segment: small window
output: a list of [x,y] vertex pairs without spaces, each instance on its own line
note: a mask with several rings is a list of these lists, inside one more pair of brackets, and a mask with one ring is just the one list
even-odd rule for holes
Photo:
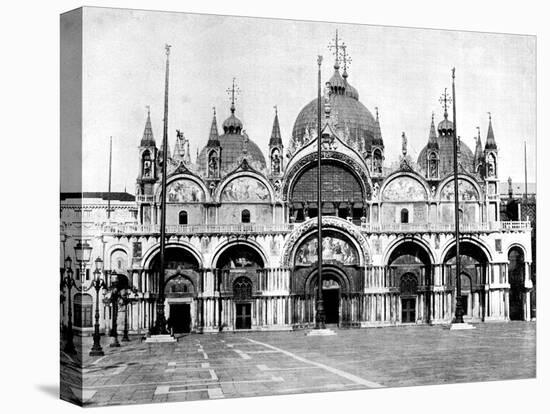
[[188,213],[185,211],[181,211],[179,214],[179,224],[182,225],[187,225],[188,223]]
[[250,215],[250,211],[246,209],[242,211],[241,216],[241,222],[244,223],[250,223],[251,218]]
[[401,212],[401,223],[409,223],[409,213],[407,209],[402,209]]

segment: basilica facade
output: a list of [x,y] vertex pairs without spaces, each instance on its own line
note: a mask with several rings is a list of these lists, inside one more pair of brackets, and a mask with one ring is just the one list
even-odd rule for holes
[[[105,197],[64,198],[61,203],[62,259],[73,254],[73,247],[83,238],[93,247],[92,258],[101,257],[105,265],[105,279],[115,275],[136,291],[127,305],[119,310],[119,330],[125,316],[133,333],[145,333],[155,324],[156,304],[160,289],[165,290],[165,312],[172,331],[201,333],[240,330],[291,330],[314,326],[317,282],[317,216],[322,214],[322,290],[327,323],[352,328],[421,324],[447,324],[452,321],[457,298],[462,301],[466,322],[530,320],[531,262],[531,226],[529,221],[501,221],[498,147],[490,117],[484,141],[479,133],[474,152],[463,142],[459,142],[459,190],[461,243],[461,292],[456,292],[454,218],[453,145],[454,126],[445,104],[441,115],[426,114],[426,143],[416,160],[410,157],[405,133],[402,137],[398,164],[387,165],[384,141],[377,108],[373,113],[360,102],[358,90],[350,84],[346,67],[337,60],[322,97],[322,129],[317,131],[317,98],[306,104],[297,115],[289,141],[284,144],[276,111],[272,125],[266,126],[266,135],[271,130],[268,148],[260,148],[246,132],[233,100],[221,127],[214,112],[206,144],[192,162],[187,138],[178,130],[175,145],[168,153],[166,195],[161,193],[161,149],[155,138],[149,113],[139,145],[135,198],[111,200],[108,220]],[[94,268],[93,259],[80,274],[72,303],[79,307],[74,326],[84,333],[92,331],[91,313],[95,310],[95,292],[90,287]],[[164,286],[159,286],[160,210],[162,197],[166,196],[166,271]],[[322,211],[317,210],[317,142],[321,139],[322,189]],[[101,329],[109,329],[111,322],[111,305],[100,300]],[[62,302],[62,314],[66,322],[67,302]]]

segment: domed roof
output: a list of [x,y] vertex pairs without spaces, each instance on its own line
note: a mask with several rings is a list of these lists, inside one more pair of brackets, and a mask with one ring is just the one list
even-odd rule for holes
[[229,118],[228,118],[224,121],[222,125],[225,134],[226,133],[238,133],[242,130],[243,126],[242,122],[235,116],[233,112],[232,112]]
[[[256,143],[255,143],[244,134],[238,133],[227,133],[219,136],[219,142],[221,149],[221,173],[224,174],[236,169],[244,156],[252,168],[260,171],[266,169],[266,163],[264,155]],[[205,146],[200,153],[198,159],[198,167],[201,172],[205,173],[207,169],[209,147]],[[237,121],[239,120],[235,117]],[[224,128],[225,130],[225,121]]]
[[437,129],[441,134],[442,130],[443,132],[452,131],[454,128],[453,122],[447,119],[449,118],[445,117],[438,125]]
[[[439,164],[440,178],[454,171],[453,138],[452,136],[444,136],[438,135],[437,142],[439,146]],[[461,165],[466,172],[473,172],[474,156],[471,150],[464,142],[460,141],[460,150],[459,165]],[[426,159],[428,148],[427,144],[421,151],[416,162],[422,171],[426,170],[427,157]]]
[[[336,70],[329,82],[331,91],[330,98],[331,116],[334,115],[337,121],[337,128],[349,129],[348,145],[370,148],[375,132],[375,118],[371,113],[358,99],[359,96],[356,89],[349,84]],[[302,145],[305,132],[307,128],[316,128],[317,124],[317,99],[313,99],[299,113],[294,124],[290,146],[296,145],[298,147]]]

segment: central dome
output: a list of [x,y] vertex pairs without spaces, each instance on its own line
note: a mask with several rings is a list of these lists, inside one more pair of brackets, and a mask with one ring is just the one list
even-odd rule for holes
[[[337,69],[329,82],[331,92],[330,96],[331,116],[335,117],[337,123],[336,128],[342,131],[348,129],[349,134],[346,138],[346,144],[352,147],[366,148],[369,151],[374,136],[375,126],[375,118],[371,113],[358,99],[359,97],[356,89],[349,84],[346,79],[341,76]],[[294,124],[290,146],[300,147],[304,142],[304,134],[308,128],[316,129],[317,125],[317,99],[314,99],[301,110]]]

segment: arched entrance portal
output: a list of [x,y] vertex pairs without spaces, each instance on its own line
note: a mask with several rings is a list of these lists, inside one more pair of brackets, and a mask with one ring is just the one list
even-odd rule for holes
[[524,318],[525,270],[524,252],[518,247],[513,247],[509,250],[508,257],[509,263],[508,272],[510,287],[509,305],[510,309],[509,315],[511,320],[523,320]]
[[431,301],[430,292],[425,290],[419,291],[418,286],[426,286],[431,284],[431,264],[430,256],[427,250],[417,242],[413,241],[407,241],[398,245],[391,253],[388,260],[388,264],[390,275],[390,283],[394,286],[399,288],[400,300],[398,304],[402,308],[400,314],[402,323],[430,322],[433,313],[431,305]]
[[452,318],[455,312],[457,297],[461,303],[464,314],[464,318],[478,320],[483,320],[485,316],[487,300],[484,289],[486,278],[486,269],[488,261],[487,255],[477,244],[467,241],[460,241],[461,273],[461,292],[456,292],[456,249],[454,245],[451,246],[445,255],[444,262],[443,283],[450,289],[453,294],[449,318]]
[[[198,321],[199,307],[196,300],[200,266],[195,256],[189,251],[181,246],[167,246],[165,253],[165,279],[164,286],[158,286],[160,266],[160,258],[158,253],[150,262],[149,271],[147,277],[151,279],[148,283],[152,286],[155,293],[163,289],[166,300],[165,303],[165,311],[168,327],[173,333],[188,333],[198,328]],[[155,314],[153,307],[152,312]]]
[[257,324],[254,293],[258,290],[258,273],[265,265],[261,254],[251,245],[244,243],[236,243],[226,248],[220,255],[216,262],[218,289],[221,293],[218,308],[218,319],[228,325],[233,325],[235,329],[250,329]]
[[[349,290],[349,283],[343,270],[334,265],[329,265],[322,268],[322,287],[321,291],[325,316],[325,323],[340,325],[345,318],[343,314],[343,302]],[[312,303],[314,306],[314,300],[317,296],[318,290],[318,275],[317,268],[311,272],[309,279],[309,296],[313,299]],[[315,305],[314,312],[316,312]]]

